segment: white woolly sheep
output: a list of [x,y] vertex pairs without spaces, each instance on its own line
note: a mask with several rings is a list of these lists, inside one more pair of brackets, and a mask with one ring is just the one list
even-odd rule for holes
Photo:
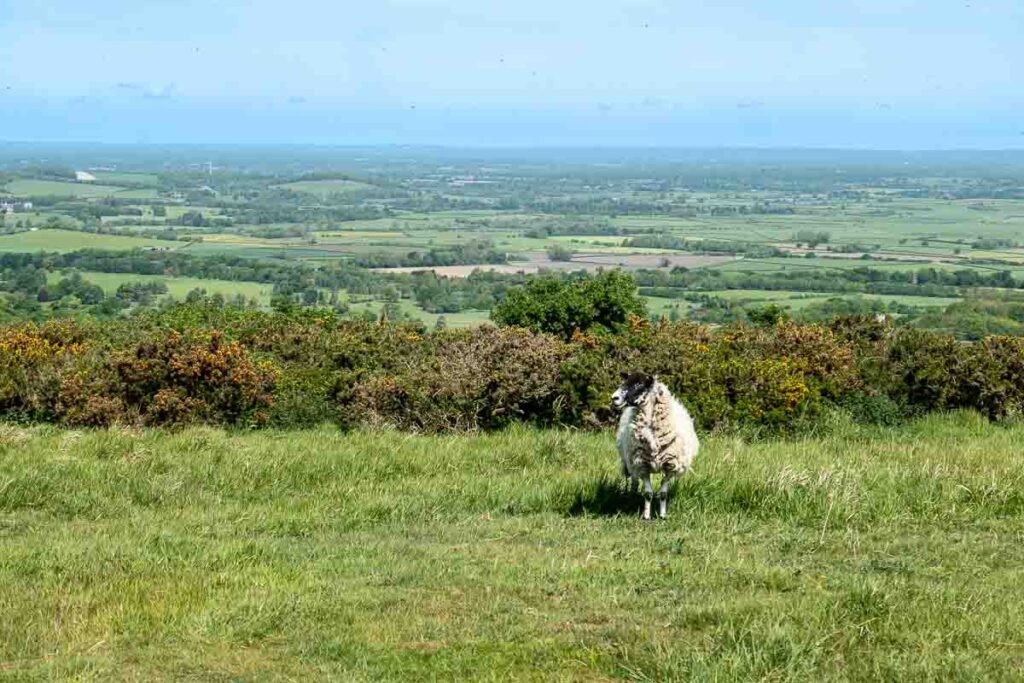
[[678,400],[674,398],[668,388],[654,376],[624,373],[622,384],[612,396],[612,406],[622,410],[616,440],[622,463],[622,474],[630,479],[630,492],[635,496],[640,480],[644,485],[643,519],[650,520],[653,494],[651,474],[657,472],[663,474],[658,494],[659,500],[659,518],[667,518],[667,497],[671,481],[689,470],[700,446],[691,416]]

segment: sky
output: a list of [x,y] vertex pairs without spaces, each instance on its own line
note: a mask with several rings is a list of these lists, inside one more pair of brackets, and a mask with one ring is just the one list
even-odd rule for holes
[[149,2],[142,0],[0,0],[0,140],[190,143],[411,144],[471,146],[722,146],[890,149],[1024,149],[1024,3],[1020,0],[741,0],[654,2],[650,0],[379,0],[369,1],[253,0]]

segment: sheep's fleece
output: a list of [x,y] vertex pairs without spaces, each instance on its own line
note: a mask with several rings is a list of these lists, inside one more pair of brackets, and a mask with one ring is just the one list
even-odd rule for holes
[[643,382],[631,392],[628,381],[623,387],[630,401],[623,410],[620,418],[617,440],[625,473],[634,478],[642,478],[656,472],[678,476],[683,474],[691,465],[699,446],[692,419],[686,410],[671,394],[666,385],[650,377],[649,384]]

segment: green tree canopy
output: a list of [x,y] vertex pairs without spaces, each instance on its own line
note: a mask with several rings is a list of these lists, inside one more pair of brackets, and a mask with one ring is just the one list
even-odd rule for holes
[[529,281],[525,286],[509,290],[504,299],[491,310],[491,319],[499,326],[523,327],[538,332],[546,332],[569,340],[575,330],[586,331],[611,331],[624,324],[630,315],[647,316],[646,302],[637,292],[636,282],[633,277],[621,271],[616,270],[589,275],[567,277],[543,276]]

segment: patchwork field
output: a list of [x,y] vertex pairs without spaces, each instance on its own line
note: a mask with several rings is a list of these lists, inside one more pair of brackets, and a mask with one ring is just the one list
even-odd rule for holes
[[[483,284],[465,279],[477,269],[509,274],[623,269],[642,272],[643,287],[662,287],[661,296],[688,296],[653,308],[713,324],[746,317],[752,308],[775,302],[799,317],[887,311],[907,323],[963,299],[989,298],[997,309],[959,327],[971,336],[1015,330],[1019,317],[1000,303],[1019,299],[1024,268],[1024,162],[1010,155],[964,163],[964,155],[950,155],[932,164],[890,153],[876,166],[860,154],[829,153],[805,167],[786,154],[769,164],[751,160],[776,153],[746,152],[734,161],[626,153],[620,159],[569,152],[532,157],[498,152],[415,152],[411,150],[333,151],[323,157],[297,149],[269,164],[270,152],[252,150],[230,162],[230,151],[170,149],[133,158],[76,158],[64,168],[49,160],[17,161],[1,169],[0,185],[22,196],[48,194],[30,213],[15,205],[0,225],[0,252],[52,250],[153,248],[177,250],[246,271],[235,259],[329,267],[343,262],[374,269],[359,276],[375,282],[333,287],[372,294],[376,301],[357,300],[355,312],[379,311],[398,289],[404,311],[433,323],[412,301],[437,309],[461,310],[445,319],[461,324],[479,320],[507,286],[497,277]],[[90,228],[98,224],[136,237],[67,236],[53,232],[21,233],[55,225]],[[403,275],[430,267],[436,274],[461,280],[434,287]],[[311,305],[317,298],[308,282],[286,289],[297,305]],[[88,182],[53,181],[81,168],[96,178]],[[148,240],[154,229],[177,236],[178,242]],[[832,287],[819,276],[833,274],[846,283]],[[934,276],[929,270],[978,276]],[[954,315],[975,316],[958,306]],[[771,283],[754,275],[777,276]]]
[[899,429],[843,428],[818,438],[750,443],[731,437],[707,437],[693,473],[673,491],[668,522],[642,523],[635,515],[639,503],[622,494],[612,434],[521,430],[450,438],[334,431],[230,433],[198,427],[178,432],[82,431],[4,426],[0,432],[0,677],[21,680],[337,679],[342,680],[1016,680],[1024,662],[1022,499],[1018,460],[1022,427],[994,427],[971,414],[930,418]]

